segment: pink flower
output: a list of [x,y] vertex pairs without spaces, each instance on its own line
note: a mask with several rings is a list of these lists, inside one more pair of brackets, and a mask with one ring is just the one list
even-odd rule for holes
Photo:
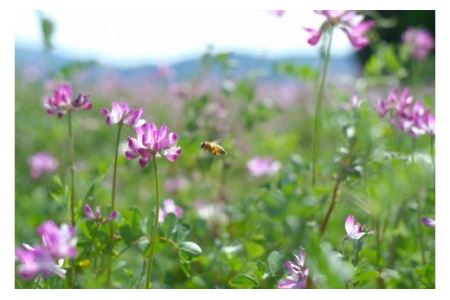
[[158,158],[163,155],[170,161],[175,161],[181,153],[181,148],[176,145],[178,137],[176,133],[170,132],[167,126],[163,125],[158,129],[154,123],[146,123],[136,128],[137,138],[128,137],[128,145],[129,149],[125,152],[128,159],[134,159],[141,156],[139,163],[141,167],[145,167],[150,159],[154,156]]
[[68,83],[63,83],[58,86],[54,92],[53,96],[48,97],[44,104],[48,114],[51,115],[57,114],[58,118],[62,118],[68,111],[75,111],[80,109],[87,110],[91,109],[92,103],[89,96],[82,95],[80,94],[76,99],[72,99],[72,88]]
[[59,163],[57,159],[51,155],[45,152],[40,152],[35,154],[28,159],[28,163],[30,167],[30,172],[32,179],[36,179],[40,177],[45,173],[51,173],[55,172],[58,168]]
[[121,123],[125,124],[131,127],[137,127],[145,123],[145,120],[141,119],[143,112],[142,108],[134,110],[129,108],[128,103],[124,102],[112,102],[112,107],[110,112],[107,108],[101,108],[101,112],[105,118],[108,125],[116,124]]
[[160,208],[159,213],[159,223],[163,223],[166,217],[171,213],[175,215],[178,219],[181,219],[183,215],[183,209],[175,204],[174,200],[170,199],[165,199],[167,200],[164,200],[162,208]]
[[319,42],[324,31],[330,28],[337,27],[344,31],[347,35],[352,45],[357,49],[361,49],[365,47],[369,44],[369,40],[365,34],[374,27],[376,21],[370,20],[363,21],[363,16],[355,14],[355,11],[343,10],[316,10],[315,12],[326,17],[326,19],[319,29],[304,28],[310,35],[307,41],[310,45],[315,45]]
[[279,282],[278,288],[283,289],[303,289],[307,288],[307,281],[309,273],[309,269],[305,265],[305,253],[303,248],[301,248],[299,255],[294,255],[296,262],[286,261],[284,265],[287,270],[289,274],[286,278]]
[[279,170],[281,168],[281,164],[279,162],[275,161],[269,157],[260,157],[256,156],[251,159],[247,164],[247,169],[251,176],[257,177],[268,176],[272,176],[276,174]]
[[53,274],[55,274],[62,278],[65,277],[66,271],[61,268],[66,257],[75,257],[76,253],[76,243],[75,230],[73,227],[63,223],[59,229],[54,221],[46,221],[38,228],[38,232],[42,239],[43,245],[37,245],[33,247],[27,244],[23,244],[21,248],[16,248],[16,256],[20,263],[18,270],[19,275],[26,280],[32,280],[38,273],[42,273],[45,278]]
[[99,206],[96,207],[95,212],[94,212],[89,204],[85,204],[87,205],[84,205],[83,210],[85,215],[88,219],[103,223],[103,222],[110,221],[111,221],[117,218],[118,214],[118,212],[116,211],[112,211],[108,217],[107,220],[103,220],[103,216]]
[[429,112],[427,111],[424,115],[420,120],[420,124],[419,126],[424,130],[426,134],[433,135],[434,137],[435,133],[435,116]]
[[53,258],[58,259],[68,257],[72,257],[72,258],[76,256],[76,243],[75,228],[66,224],[62,224],[60,228],[56,225],[54,221],[46,221],[38,228],[38,232],[42,239],[43,245],[46,250]]
[[21,277],[26,280],[30,280],[34,278],[39,272],[45,277],[55,274],[64,279],[66,272],[64,269],[60,269],[62,264],[56,264],[53,258],[46,250],[46,249],[39,245],[32,247],[24,243],[21,248],[17,248],[15,252],[16,256],[20,262],[20,264],[18,268],[18,272]]
[[353,215],[349,215],[346,220],[345,223],[345,229],[347,233],[346,238],[347,239],[352,239],[357,240],[359,239],[366,234],[366,233],[363,228],[360,224],[356,223],[356,220]]
[[428,227],[433,228],[435,227],[435,220],[428,217],[426,217],[422,219],[423,224]]
[[391,123],[399,129],[412,136],[419,136],[424,134],[435,135],[435,118],[433,114],[427,110],[423,102],[421,101],[414,101],[413,97],[410,94],[409,89],[405,88],[400,95],[398,90],[394,88],[390,93],[387,99],[382,99],[376,104],[375,108],[380,116],[383,117],[389,112],[391,112]]
[[428,56],[430,52],[434,47],[434,39],[429,31],[425,29],[413,28],[410,27],[403,33],[402,38],[403,43],[412,46],[412,55],[414,59],[420,60],[424,60]]

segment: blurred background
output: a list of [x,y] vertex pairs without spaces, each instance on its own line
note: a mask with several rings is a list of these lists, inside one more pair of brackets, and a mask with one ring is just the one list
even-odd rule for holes
[[[94,60],[108,69],[112,67],[115,71],[145,74],[154,71],[157,66],[171,65],[180,80],[191,75],[199,56],[211,47],[220,52],[233,52],[242,69],[257,65],[262,66],[265,72],[270,73],[270,63],[282,60],[294,60],[314,67],[318,57],[318,48],[309,46],[306,42],[307,34],[301,27],[314,27],[321,23],[321,16],[308,11],[287,13],[282,17],[277,17],[274,13],[267,11],[245,12],[223,12],[219,14],[200,12],[174,12],[170,11],[148,12],[129,12],[120,16],[108,15],[99,16],[93,12],[24,12],[17,15],[16,30],[16,63],[18,68],[27,68],[31,76],[41,70],[45,61],[42,56],[43,44],[43,34],[40,15],[53,21],[51,36],[52,62],[58,67],[72,60],[85,59]],[[397,43],[401,42],[401,34],[409,27],[427,28],[434,36],[435,24],[434,11],[371,11],[367,15],[385,19],[378,33],[385,41]],[[344,34],[336,30],[332,51],[335,58],[332,69],[349,73],[358,72],[362,64],[373,51],[369,48],[358,52],[359,63],[355,59],[355,53]]]
[[[370,45],[362,51],[355,51],[342,31],[334,30],[331,60],[322,118],[321,153],[318,169],[321,175],[315,188],[310,188],[310,171],[314,94],[323,52],[322,46],[311,47],[307,42],[308,35],[302,27],[318,28],[325,19],[312,11],[286,12],[281,17],[270,11],[219,12],[127,11],[120,15],[76,10],[68,12],[20,12],[16,19],[16,79],[15,124],[16,244],[36,242],[35,228],[50,217],[58,223],[67,222],[67,122],[46,114],[43,103],[61,81],[71,82],[75,95],[90,94],[93,104],[92,110],[74,114],[74,126],[79,219],[83,219],[82,207],[85,203],[105,207],[109,205],[116,129],[107,125],[99,109],[111,106],[112,101],[125,100],[134,108],[144,107],[146,120],[167,125],[180,136],[181,156],[175,163],[161,162],[162,199],[171,198],[184,209],[183,221],[192,225],[191,239],[198,242],[205,252],[193,266],[191,278],[174,261],[174,254],[168,250],[158,257],[155,287],[202,288],[229,287],[230,280],[239,272],[254,273],[256,260],[265,260],[272,251],[279,250],[287,258],[292,250],[311,242],[309,233],[316,230],[328,203],[339,162],[352,139],[345,134],[349,125],[356,127],[358,160],[364,170],[362,180],[351,178],[343,184],[339,209],[330,221],[327,241],[348,255],[352,250],[343,246],[343,220],[351,211],[372,230],[384,222],[386,243],[379,245],[375,239],[369,239],[361,255],[364,267],[371,270],[388,270],[383,280],[371,278],[360,281],[359,287],[371,288],[378,287],[434,287],[434,233],[426,232],[425,242],[431,264],[419,267],[420,255],[417,239],[417,203],[424,203],[423,214],[434,216],[434,184],[429,154],[430,142],[425,136],[413,139],[379,117],[372,105],[396,86],[410,86],[415,99],[420,99],[434,112],[434,49],[424,61],[416,62],[411,57],[411,50],[402,44],[401,36],[409,27],[426,28],[434,35],[435,11],[360,11],[367,18],[376,20],[377,27],[369,33]],[[151,165],[144,169],[121,155],[118,162],[117,208],[122,213],[131,206],[137,207],[145,214],[151,209],[154,196]],[[136,254],[140,249],[133,249],[123,256],[114,279],[117,287],[135,287],[141,276],[141,261]],[[258,156],[271,158],[278,166],[273,174],[254,177],[248,167],[249,161]],[[49,172],[33,176],[30,157],[39,152],[48,153],[57,160]],[[215,158],[200,149],[200,142],[218,140],[227,151],[227,156]],[[100,287],[103,280],[87,266],[79,283],[84,287]],[[334,266],[327,269],[328,278],[339,278],[323,287],[343,287],[348,280]],[[353,93],[362,101],[358,111],[360,122],[356,125],[350,102]],[[282,274],[281,263],[277,275],[261,281],[259,287],[274,288]],[[126,137],[134,135],[133,129],[124,127],[120,149],[122,155],[127,147]],[[412,167],[404,163],[415,151],[423,163]],[[327,265],[328,251],[317,257],[317,266]],[[202,211],[205,203],[213,205]]]

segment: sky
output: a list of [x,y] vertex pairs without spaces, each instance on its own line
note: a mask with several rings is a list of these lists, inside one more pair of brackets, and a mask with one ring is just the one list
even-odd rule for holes
[[[291,55],[313,54],[318,53],[318,46],[312,47],[306,43],[308,35],[301,27],[319,28],[324,18],[308,10],[293,12],[289,11],[281,18],[266,11],[181,11],[159,10],[155,11],[137,10],[127,10],[114,14],[97,11],[69,10],[71,11],[43,11],[45,15],[53,20],[56,26],[54,37],[55,52],[80,58],[92,58],[104,63],[119,66],[134,66],[144,63],[169,64],[201,55],[210,44],[218,51],[232,51],[246,54],[263,55],[270,57],[279,57]],[[37,14],[33,11],[21,11],[16,14],[16,45],[38,48],[42,47],[41,34]],[[333,38],[333,54],[337,55],[351,53],[352,49],[345,35],[337,30]]]

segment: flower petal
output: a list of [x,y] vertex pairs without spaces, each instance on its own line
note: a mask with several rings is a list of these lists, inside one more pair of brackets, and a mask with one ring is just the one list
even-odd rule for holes
[[354,233],[355,229],[355,219],[353,215],[349,215],[346,220],[345,223],[345,229],[347,233],[347,235],[350,235]]
[[297,286],[297,280],[293,279],[285,279],[281,281],[280,281],[278,285],[278,288],[281,289],[289,289],[296,288]]
[[90,205],[88,204],[86,204],[83,208],[84,213],[87,218],[90,219],[94,220],[96,218],[92,209]]
[[309,44],[313,46],[316,45],[319,41],[322,35],[323,31],[323,29],[317,30],[309,28],[304,27],[304,31],[305,29],[310,35],[310,36],[307,41]]
[[168,160],[173,162],[174,161],[178,158],[181,153],[181,148],[179,147],[171,147],[171,148],[163,150],[163,154]]

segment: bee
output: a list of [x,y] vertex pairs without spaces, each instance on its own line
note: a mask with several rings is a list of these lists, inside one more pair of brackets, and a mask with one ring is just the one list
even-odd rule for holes
[[201,143],[201,149],[206,150],[204,151],[209,151],[212,155],[216,156],[217,155],[224,155],[225,153],[225,151],[223,147],[214,142],[210,142],[206,141]]

